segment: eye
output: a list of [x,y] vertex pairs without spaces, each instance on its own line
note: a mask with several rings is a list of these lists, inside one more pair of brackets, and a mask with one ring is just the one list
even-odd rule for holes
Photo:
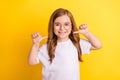
[[69,26],[69,24],[67,23],[65,23],[65,26]]
[[60,23],[55,23],[54,25],[56,26],[60,26]]
[[70,26],[72,24],[70,23],[65,23],[64,26]]

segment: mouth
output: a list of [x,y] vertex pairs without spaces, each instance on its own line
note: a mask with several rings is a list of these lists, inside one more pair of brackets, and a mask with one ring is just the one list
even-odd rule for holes
[[63,32],[59,31],[58,33],[60,34],[64,34],[68,32]]
[[58,31],[59,35],[63,36],[66,35],[67,32],[65,31],[59,31],[59,33]]

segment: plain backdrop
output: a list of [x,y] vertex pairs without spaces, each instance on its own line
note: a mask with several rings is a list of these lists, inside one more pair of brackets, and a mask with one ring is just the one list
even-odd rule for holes
[[[0,3],[0,80],[40,80],[42,79],[41,64],[39,64],[35,66],[29,66],[27,62],[28,60],[29,51],[30,51],[32,44],[31,36],[34,32],[38,32],[43,36],[47,35],[48,23],[50,16],[55,9],[60,8],[65,8],[69,10],[73,15],[75,19],[77,26],[86,23],[88,24],[89,31],[93,33],[97,38],[99,38],[103,45],[103,48],[99,50],[93,51],[91,51],[90,55],[84,55],[83,58],[84,62],[80,63],[81,64],[80,69],[80,73],[81,80],[120,80],[120,1],[118,0],[1,0]],[[42,41],[41,45],[46,42]],[[82,39],[84,36],[80,35]]]

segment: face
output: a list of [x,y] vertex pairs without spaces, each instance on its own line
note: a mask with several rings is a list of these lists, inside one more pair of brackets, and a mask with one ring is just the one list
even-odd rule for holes
[[65,40],[69,39],[69,35],[71,32],[72,27],[71,24],[70,18],[66,15],[62,15],[64,16],[57,17],[54,22],[54,32],[58,39],[58,41],[67,41]]

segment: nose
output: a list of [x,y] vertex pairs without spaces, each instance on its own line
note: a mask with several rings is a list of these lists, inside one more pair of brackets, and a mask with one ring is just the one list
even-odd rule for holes
[[60,28],[60,30],[63,30],[64,29],[64,25],[61,25]]

